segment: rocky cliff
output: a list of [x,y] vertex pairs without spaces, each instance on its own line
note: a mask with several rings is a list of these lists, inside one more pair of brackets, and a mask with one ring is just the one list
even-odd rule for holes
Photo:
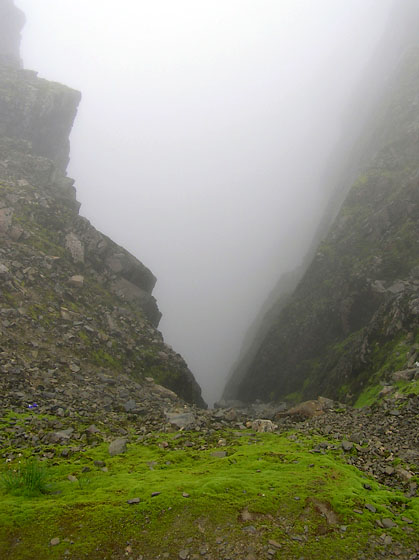
[[[419,240],[418,204],[419,200],[419,107],[417,97],[419,82],[419,49],[414,46],[418,19],[418,7],[409,2],[396,30],[391,28],[384,43],[388,50],[390,35],[396,50],[391,57],[394,68],[374,91],[375,107],[370,107],[363,133],[352,148],[344,151],[350,164],[332,172],[335,184],[327,214],[319,230],[320,243],[315,244],[301,270],[279,284],[269,310],[234,371],[223,396],[247,401],[288,399],[296,401],[321,395],[353,401],[365,388],[385,380],[392,371],[414,367],[418,358],[419,342]],[[375,61],[384,59],[380,52]]]
[[[119,391],[96,404],[118,410],[129,398],[134,409],[142,398],[142,387],[153,380],[172,390],[189,403],[205,406],[200,389],[181,356],[166,345],[157,328],[161,314],[151,293],[157,279],[141,262],[96,229],[80,214],[73,181],[65,173],[69,157],[69,136],[80,99],[80,93],[67,87],[38,78],[35,72],[21,69],[19,61],[19,36],[23,17],[10,0],[0,0],[0,134],[0,347],[1,392],[4,401],[18,403],[60,403],[60,395],[67,394],[67,403],[105,393],[103,379],[113,379]],[[103,388],[89,393],[93,386]]]

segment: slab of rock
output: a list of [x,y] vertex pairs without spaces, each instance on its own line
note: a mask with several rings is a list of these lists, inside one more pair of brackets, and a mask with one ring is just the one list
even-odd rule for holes
[[211,455],[212,457],[223,458],[227,456],[227,452],[225,451],[215,451],[217,452],[212,452]]
[[392,528],[397,527],[397,525],[394,521],[389,518],[383,518],[382,520],[381,518],[381,523],[384,528],[388,529]]
[[114,456],[125,453],[127,449],[127,440],[124,438],[117,438],[110,443],[108,450],[110,455]]
[[140,498],[136,497],[137,498],[133,498],[128,500],[127,501],[128,504],[132,505],[140,503]]
[[127,401],[122,405],[126,412],[130,412],[136,409],[137,406],[135,401],[132,399],[130,399]]
[[84,277],[81,275],[73,275],[69,280],[69,284],[77,288],[79,288],[83,287],[84,283]]
[[305,401],[300,403],[286,411],[277,415],[280,416],[300,416],[306,418],[310,418],[324,414],[325,410],[330,409],[333,405],[333,401],[324,397],[320,397],[316,400]]
[[350,442],[346,440],[344,440],[341,445],[342,449],[346,452],[348,452],[352,450],[354,445],[353,442]]
[[166,412],[165,415],[170,424],[177,426],[179,428],[185,428],[193,425],[195,421],[195,417],[192,412],[178,413]]

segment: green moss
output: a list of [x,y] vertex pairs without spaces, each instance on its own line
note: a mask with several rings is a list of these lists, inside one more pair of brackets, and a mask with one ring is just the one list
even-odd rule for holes
[[[395,504],[417,523],[419,519],[417,500],[409,500],[400,493],[382,487],[370,480],[372,491],[364,490],[365,476],[341,460],[339,451],[329,452],[325,455],[314,455],[309,451],[319,439],[283,435],[218,432],[207,438],[198,433],[153,435],[142,442],[130,444],[126,454],[110,458],[104,444],[76,454],[70,459],[55,459],[45,464],[49,478],[53,481],[57,493],[37,498],[15,497],[3,494],[0,504],[0,554],[12,560],[21,560],[35,557],[49,559],[62,558],[67,548],[71,558],[103,559],[124,556],[128,541],[134,554],[152,558],[165,552],[175,558],[187,539],[192,539],[190,547],[199,548],[203,542],[216,549],[215,537],[228,533],[228,542],[244,541],[243,526],[253,525],[258,533],[250,538],[263,544],[272,537],[282,544],[281,557],[290,558],[303,548],[305,556],[318,559],[347,558],[347,549],[354,556],[367,545],[371,536],[381,534],[374,521],[380,516],[393,516]],[[336,517],[336,524],[328,524],[315,504],[321,503]],[[363,509],[364,503],[374,503],[378,513],[353,514],[354,507]],[[228,453],[224,458],[212,456],[221,438],[227,443],[221,449]],[[406,544],[410,537],[399,526],[391,533]],[[94,467],[94,460],[106,461],[108,473]],[[291,539],[288,530],[291,525],[293,534],[303,537],[304,545]],[[49,547],[49,541],[58,536],[62,541],[57,547]],[[138,505],[130,506],[125,502],[135,497],[142,499]],[[242,511],[248,512],[248,521],[239,520]],[[339,524],[349,527],[344,534],[338,530]],[[68,474],[75,476],[79,482],[69,482]],[[82,474],[85,467],[92,469],[86,474]],[[150,495],[157,491],[161,493],[156,498]]]
[[284,397],[284,400],[289,403],[294,404],[301,402],[302,398],[302,396],[301,391],[295,391],[297,392],[290,393]]
[[102,349],[98,348],[98,349],[91,351],[90,355],[92,362],[97,365],[103,367],[107,367],[114,370],[119,371],[122,369],[122,365],[121,361],[106,351]]
[[355,408],[361,408],[366,406],[370,406],[378,400],[378,393],[382,390],[383,386],[379,384],[377,385],[369,386],[359,395],[354,405]]

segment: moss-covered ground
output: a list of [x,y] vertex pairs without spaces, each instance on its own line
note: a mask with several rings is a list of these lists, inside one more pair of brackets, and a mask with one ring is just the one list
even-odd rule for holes
[[[242,430],[211,433],[205,436],[197,432],[150,433],[129,443],[126,453],[111,457],[106,443],[73,452],[69,458],[60,456],[60,446],[55,446],[55,457],[41,462],[50,490],[45,494],[31,494],[20,489],[6,491],[4,484],[0,492],[0,557],[12,560],[34,559],[178,558],[181,550],[188,549],[191,557],[206,550],[209,558],[221,558],[229,554],[216,552],[224,546],[234,551],[256,550],[258,557],[265,557],[270,547],[271,558],[314,558],[319,559],[356,558],[375,538],[385,551],[382,529],[377,526],[376,520],[390,517],[397,525],[385,532],[402,546],[413,546],[419,519],[419,500],[407,498],[401,493],[382,486],[345,462],[341,448],[325,449],[324,454],[313,453],[313,446],[323,440],[291,432],[280,434],[257,434]],[[18,469],[28,459],[30,451],[20,453],[11,446],[5,448],[1,468],[2,476]],[[375,514],[364,507],[371,503],[376,509]],[[140,498],[139,504],[126,503],[133,498]],[[414,522],[406,526],[401,516]],[[59,544],[51,545],[51,539],[60,539]]]
[[[366,406],[370,406],[386,397],[380,396],[383,386],[380,382],[376,384],[372,384],[365,388],[363,392],[359,396],[355,404],[354,403],[355,408],[361,408]],[[397,392],[402,395],[414,394],[419,395],[419,380],[413,380],[411,381],[399,381],[394,383],[394,387]]]

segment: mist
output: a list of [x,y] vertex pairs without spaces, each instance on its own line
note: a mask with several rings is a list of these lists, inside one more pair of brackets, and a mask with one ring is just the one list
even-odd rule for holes
[[166,341],[182,354],[203,389],[203,397],[210,403],[219,398],[230,367],[237,358],[244,335],[280,275],[301,263],[328,199],[321,180],[335,145],[344,134],[341,120],[388,21],[393,0],[122,0],[117,4],[108,0],[62,2],[58,0],[15,0],[28,17],[21,48],[25,67],[37,70],[41,76],[81,90],[83,98],[71,137],[71,160],[68,172],[75,180],[82,215],[148,266],[159,279],[154,292],[163,315],[160,327]]

